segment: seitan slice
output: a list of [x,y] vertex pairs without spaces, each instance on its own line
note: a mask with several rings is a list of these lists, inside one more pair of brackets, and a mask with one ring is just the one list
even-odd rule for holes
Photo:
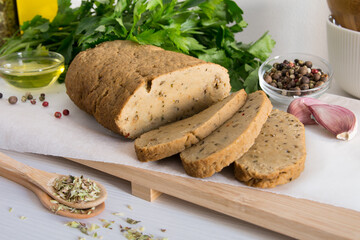
[[154,130],[145,133],[135,140],[135,149],[137,156],[140,161],[153,161],[165,158],[171,156],[180,152],[191,146],[207,136],[231,117],[232,117],[237,110],[245,103],[247,95],[243,89],[237,92],[232,94],[223,100],[215,104],[195,115],[186,119],[166,125]]
[[267,121],[264,125],[255,143],[246,154],[239,159],[235,161],[235,177],[239,180],[250,186],[265,188],[275,187],[276,185],[288,183],[298,177],[303,170],[306,157],[305,134],[305,130],[303,124],[294,116],[288,113],[278,110],[273,110]]
[[258,91],[249,95],[247,100],[243,107],[221,126],[215,131],[203,140],[191,147],[181,152],[180,156],[185,170],[188,175],[202,178],[211,176],[216,172],[218,172],[242,156],[253,144],[261,129],[272,109],[271,102],[263,91]]

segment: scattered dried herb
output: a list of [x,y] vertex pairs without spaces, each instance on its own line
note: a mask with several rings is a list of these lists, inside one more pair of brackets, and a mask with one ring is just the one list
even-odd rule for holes
[[126,222],[130,224],[136,224],[142,221],[138,221],[130,218],[126,218]]
[[[95,231],[93,234],[92,232],[97,229],[100,228],[97,224],[91,224],[90,228],[89,226],[84,223],[75,221],[70,221],[72,222],[67,222],[65,225],[72,228],[76,228],[80,230],[82,233],[90,236],[90,235],[95,238],[101,239],[104,237],[98,235]],[[91,234],[92,233],[92,236]]]
[[92,213],[95,208],[96,207],[94,207],[87,209],[78,209],[67,206],[62,204],[55,200],[50,200],[51,203],[56,204],[57,204],[57,207],[52,207],[51,210],[56,214],[59,210],[67,211],[78,214],[86,214],[88,215]]
[[144,234],[140,231],[136,229],[127,227],[122,227],[120,224],[120,230],[126,238],[126,239],[131,240],[154,240],[153,235],[148,235]]
[[71,176],[62,177],[55,180],[53,186],[57,193],[59,197],[69,202],[77,202],[86,201],[84,202],[92,201],[96,199],[100,196],[100,188],[94,182],[89,179],[84,179],[83,176],[79,177],[75,177],[70,175]]
[[131,205],[127,205],[127,208],[131,210],[133,210],[132,206]]
[[113,215],[118,216],[124,216],[124,213],[118,212],[114,212],[116,213],[112,213]]
[[81,225],[80,222],[74,221],[70,221],[72,222],[67,222],[65,225],[72,228],[77,228]]
[[22,220],[26,220],[28,218],[24,216],[21,216],[20,219]]
[[9,209],[10,214],[13,210],[12,206],[10,209],[9,207]]

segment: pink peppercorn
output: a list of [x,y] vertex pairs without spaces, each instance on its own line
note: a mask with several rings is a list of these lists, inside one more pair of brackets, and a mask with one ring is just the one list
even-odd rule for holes
[[311,70],[312,74],[316,74],[320,71],[317,69],[313,69]]
[[31,104],[35,105],[36,103],[36,101],[37,100],[33,99],[29,102],[31,102]]
[[55,112],[54,116],[57,118],[61,118],[62,114],[59,112]]
[[63,115],[65,115],[66,116],[70,114],[68,113],[70,113],[68,109],[64,109],[63,111]]
[[50,104],[46,101],[44,101],[42,104],[43,107],[46,107]]

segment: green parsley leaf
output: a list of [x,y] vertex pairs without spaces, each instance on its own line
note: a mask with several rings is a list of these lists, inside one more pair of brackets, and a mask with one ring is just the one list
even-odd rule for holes
[[[14,52],[35,49],[39,46],[44,47],[49,50],[61,53],[65,58],[65,70],[79,52],[94,47],[101,42],[117,40],[130,40],[143,44],[148,44],[158,46],[167,50],[184,53],[207,61],[219,64],[228,69],[233,92],[243,88],[248,92],[259,90],[258,79],[256,72],[261,63],[268,58],[276,42],[266,33],[253,43],[244,43],[236,40],[235,34],[244,30],[247,25],[243,18],[243,10],[232,0],[98,0],[82,0],[80,6],[76,8],[71,8],[71,0],[58,0],[58,12],[54,19],[50,21],[38,15],[31,20],[23,23],[18,34],[7,40],[0,48],[0,56]],[[57,81],[62,82],[65,78],[66,70]]]

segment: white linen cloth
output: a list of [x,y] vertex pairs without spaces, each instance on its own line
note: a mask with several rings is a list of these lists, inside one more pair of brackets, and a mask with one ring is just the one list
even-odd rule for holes
[[[0,148],[10,150],[81,159],[122,164],[155,171],[181,176],[188,177],[182,167],[181,162],[178,156],[155,162],[143,163],[137,160],[132,141],[117,135],[104,128],[96,122],[94,118],[76,107],[66,95],[64,84],[56,84],[44,90],[32,91],[33,96],[38,100],[34,106],[28,101],[24,103],[20,100],[25,91],[12,88],[0,79],[0,92],[4,95],[0,102]],[[304,171],[299,178],[287,184],[270,189],[264,190],[295,197],[308,199],[360,211],[360,134],[350,141],[342,141],[337,139],[320,126],[306,126],[306,137],[307,157]],[[360,101],[335,95],[325,94],[320,99],[326,102],[336,104],[349,108],[360,120]],[[222,172],[204,180],[240,186],[245,186],[234,178],[231,167],[227,167]],[[62,112],[64,108],[70,111],[70,116],[62,116],[59,120],[53,116],[56,111]],[[44,107],[38,99],[42,91],[46,94],[46,99],[49,103],[49,107]],[[7,98],[12,95],[18,96],[19,101],[14,105],[9,104]],[[284,110],[284,106],[274,106]]]

